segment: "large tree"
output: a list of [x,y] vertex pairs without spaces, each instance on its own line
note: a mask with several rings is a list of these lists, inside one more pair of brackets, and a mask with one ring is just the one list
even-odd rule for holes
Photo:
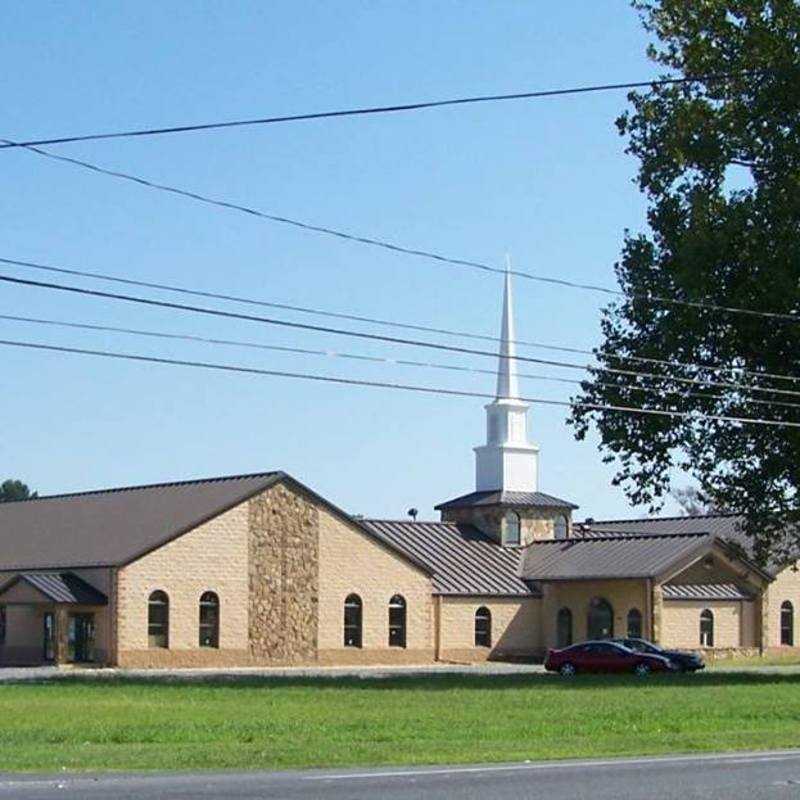
[[37,492],[31,492],[28,486],[19,480],[12,479],[8,479],[0,484],[0,503],[5,502],[30,499],[37,496]]
[[[660,378],[595,370],[575,400],[580,403],[670,410],[685,416],[664,417],[575,408],[571,420],[580,439],[594,423],[600,434],[605,460],[617,463],[616,483],[624,488],[631,502],[658,510],[670,491],[670,480],[677,469],[689,472],[712,505],[743,512],[759,558],[789,556],[800,546],[800,429],[709,420],[707,414],[800,422],[800,4],[792,0],[637,0],[632,2],[653,40],[647,52],[668,76],[705,76],[700,81],[658,86],[629,96],[630,107],[616,122],[630,153],[639,160],[637,183],[649,202],[645,232],[627,231],[616,272],[622,296],[604,310],[598,360],[603,367],[652,373]],[[720,310],[711,306],[753,310],[774,316]],[[772,377],[777,375],[797,376],[798,382]],[[630,355],[655,361],[631,361]]]

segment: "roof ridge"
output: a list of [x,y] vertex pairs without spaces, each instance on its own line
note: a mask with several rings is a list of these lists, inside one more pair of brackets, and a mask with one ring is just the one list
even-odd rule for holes
[[583,542],[613,541],[637,539],[643,539],[650,540],[662,538],[684,538],[708,536],[711,535],[711,531],[695,531],[691,532],[667,533],[652,534],[635,532],[631,533],[597,536],[574,536],[564,539],[544,539],[534,540],[527,545],[560,543]]
[[439,520],[411,520],[399,518],[362,517],[357,519],[361,522],[380,522],[415,525],[431,524],[442,525],[451,525],[455,526],[459,524],[454,522]]
[[606,519],[601,520],[590,518],[576,524],[591,527],[595,525],[626,523],[651,522],[681,520],[744,516],[738,512],[714,512],[716,513],[683,515],[637,518],[628,518]]
[[38,496],[24,499],[7,501],[0,504],[0,509],[5,504],[26,503],[34,503],[38,501],[79,497],[91,495],[120,493],[122,492],[196,484],[248,479],[263,477],[271,477],[287,474],[281,470],[249,473],[170,481],[107,488]]

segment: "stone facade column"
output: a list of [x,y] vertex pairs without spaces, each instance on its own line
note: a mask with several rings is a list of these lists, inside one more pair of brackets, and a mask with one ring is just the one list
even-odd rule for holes
[[769,638],[770,629],[769,620],[769,605],[768,592],[765,587],[761,592],[756,601],[757,605],[757,644],[762,655],[763,655],[770,645]]
[[662,637],[663,613],[664,606],[663,601],[663,591],[660,584],[652,583],[651,606],[651,640],[655,643],[660,643]]
[[54,608],[55,632],[55,656],[54,663],[57,665],[68,663],[68,626],[69,622],[67,609],[61,605]]

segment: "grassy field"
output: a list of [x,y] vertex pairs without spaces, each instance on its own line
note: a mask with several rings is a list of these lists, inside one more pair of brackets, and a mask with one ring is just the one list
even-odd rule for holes
[[724,658],[714,661],[707,662],[710,668],[730,668],[751,667],[784,666],[800,666],[800,654],[794,653],[786,654],[778,654],[750,657],[749,658],[741,657],[732,658],[728,659]]
[[0,770],[72,770],[274,768],[359,765],[478,762],[800,746],[800,675],[713,674],[654,677],[644,680],[624,677],[585,677],[567,681],[554,676],[427,676],[381,680],[299,679],[169,684],[127,680],[64,680],[53,683],[0,685]]

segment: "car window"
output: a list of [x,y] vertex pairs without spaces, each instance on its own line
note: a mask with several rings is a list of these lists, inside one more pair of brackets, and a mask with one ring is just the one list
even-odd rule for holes
[[597,644],[597,652],[608,655],[619,655],[624,653],[624,649],[617,645],[611,644]]

